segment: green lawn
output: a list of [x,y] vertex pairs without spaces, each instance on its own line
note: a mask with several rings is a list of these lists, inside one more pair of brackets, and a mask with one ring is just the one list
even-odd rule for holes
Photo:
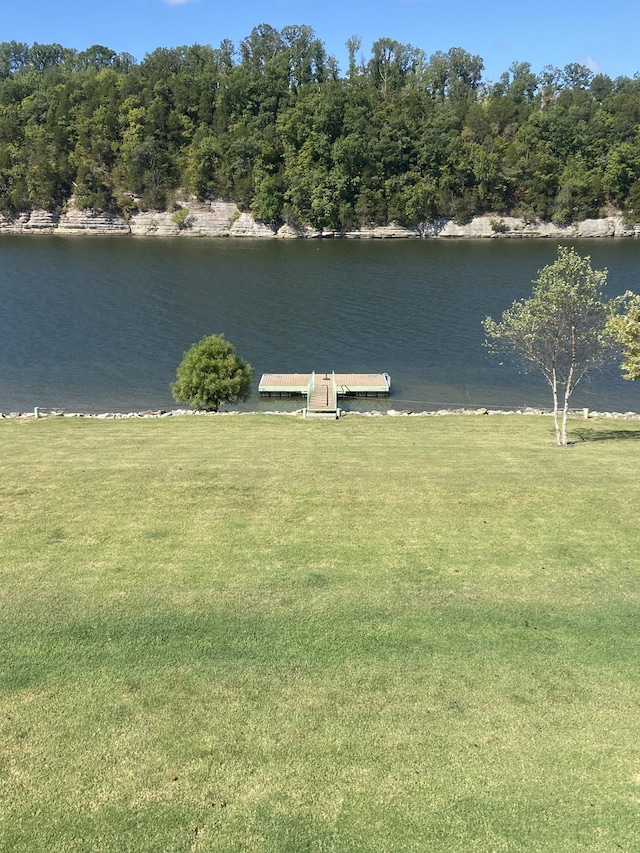
[[571,421],[572,448],[555,448],[550,417],[466,416],[430,418],[347,417],[335,422],[248,415],[147,420],[4,420],[0,430],[0,850],[51,853],[58,851],[189,851],[297,853],[301,851],[442,851],[448,853],[511,851],[636,851],[640,849],[640,608],[640,421]]

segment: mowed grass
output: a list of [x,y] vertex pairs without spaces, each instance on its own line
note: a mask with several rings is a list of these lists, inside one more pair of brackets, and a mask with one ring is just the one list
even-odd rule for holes
[[34,420],[0,422],[0,849],[10,851],[274,851],[483,851],[632,851],[640,849],[640,631],[640,421],[571,421],[572,448],[554,448],[550,417],[344,418],[336,422],[310,422],[288,417],[246,415],[148,420]]

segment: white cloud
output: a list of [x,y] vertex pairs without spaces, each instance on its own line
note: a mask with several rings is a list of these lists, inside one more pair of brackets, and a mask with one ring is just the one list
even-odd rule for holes
[[598,74],[602,73],[602,69],[600,65],[594,60],[588,56],[582,56],[578,61],[578,62],[591,70],[594,74]]

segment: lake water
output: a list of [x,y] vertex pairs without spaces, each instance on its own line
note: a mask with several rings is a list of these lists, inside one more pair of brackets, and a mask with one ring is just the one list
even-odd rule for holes
[[[520,375],[511,365],[500,365],[484,351],[481,322],[488,314],[497,318],[514,300],[529,296],[537,270],[556,259],[557,243],[549,241],[272,241],[40,237],[1,236],[0,241],[0,412],[53,408],[89,412],[176,408],[169,387],[184,351],[205,334],[223,333],[255,368],[255,390],[252,399],[236,409],[297,409],[301,400],[259,400],[256,387],[262,372],[389,372],[393,381],[391,400],[350,400],[344,408],[364,410],[395,408],[419,411],[439,408],[549,406],[550,394],[540,377]],[[640,288],[640,241],[573,241],[578,252],[591,255],[593,267],[609,269],[608,296]],[[576,391],[572,405],[596,410],[640,410],[640,386],[622,380],[617,367],[596,375]]]

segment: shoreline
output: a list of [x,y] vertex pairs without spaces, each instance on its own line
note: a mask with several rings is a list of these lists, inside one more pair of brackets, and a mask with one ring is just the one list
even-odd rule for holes
[[37,209],[10,217],[0,214],[0,235],[36,235],[147,237],[213,238],[300,239],[392,240],[413,239],[616,239],[640,237],[640,224],[627,224],[621,213],[564,225],[495,214],[477,215],[462,225],[448,219],[426,221],[409,228],[393,222],[383,226],[372,226],[344,232],[259,222],[249,212],[242,212],[235,203],[218,200],[202,203],[195,198],[177,202],[177,211],[149,211],[136,213],[126,219],[120,215],[93,210],[80,210],[71,203],[61,214]]
[[[162,419],[172,417],[200,417],[259,416],[302,417],[304,409],[300,408],[290,411],[280,410],[262,411],[244,411],[234,410],[215,412],[194,409],[152,410],[121,412],[87,413],[83,412],[68,412],[57,409],[48,410],[37,407],[33,411],[23,412],[0,413],[0,420],[90,419],[97,420]],[[340,417],[432,417],[455,416],[552,416],[553,412],[547,408],[488,409],[483,406],[471,409],[442,409],[426,411],[400,410],[393,409],[364,411],[341,411]],[[640,413],[630,412],[593,411],[585,408],[569,410],[569,416],[585,420],[597,418],[640,420]]]

